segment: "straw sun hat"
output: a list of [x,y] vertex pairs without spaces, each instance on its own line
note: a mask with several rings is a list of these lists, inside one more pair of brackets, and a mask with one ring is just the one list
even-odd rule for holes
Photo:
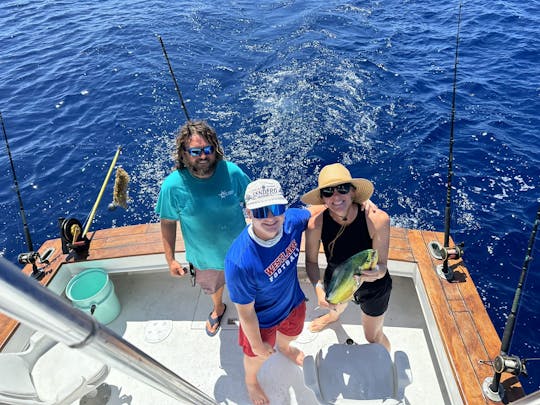
[[320,195],[320,189],[327,187],[337,186],[341,184],[350,183],[355,187],[353,201],[358,203],[362,203],[368,200],[372,195],[374,190],[374,186],[369,180],[361,178],[352,178],[352,177],[348,169],[340,163],[335,163],[323,167],[318,178],[318,187],[305,194],[301,197],[301,201],[307,204],[316,205],[324,203]]

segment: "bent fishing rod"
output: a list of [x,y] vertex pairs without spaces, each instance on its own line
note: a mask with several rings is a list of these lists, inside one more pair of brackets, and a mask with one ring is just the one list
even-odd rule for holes
[[517,313],[520,303],[522,290],[530,261],[533,259],[532,255],[533,247],[536,237],[537,229],[540,222],[540,205],[539,205],[529,241],[518,284],[515,293],[511,311],[507,319],[502,339],[500,353],[493,361],[494,375],[485,379],[483,386],[485,395],[495,401],[501,401],[504,397],[504,390],[500,382],[502,373],[508,372],[517,376],[522,374],[527,375],[525,364],[529,360],[540,360],[536,358],[532,359],[521,359],[517,356],[508,355],[508,353],[515,327]]
[[[168,65],[169,70],[175,86],[175,88],[181,103],[181,106],[186,117],[186,119],[188,123],[191,121],[188,112],[181,92],[177,81],[174,72],[169,58],[163,41],[161,36],[157,35],[158,38],[160,42],[163,53]],[[188,128],[189,130],[189,125]]]
[[24,234],[28,250],[28,252],[19,254],[18,258],[19,264],[32,264],[33,271],[32,271],[31,276],[39,281],[47,273],[42,270],[37,268],[36,261],[48,264],[47,258],[50,254],[45,255],[42,257],[39,253],[34,251],[33,245],[28,225],[21,195],[15,169],[14,162],[12,156],[2,113],[0,111],[0,119],[1,123],[6,147],[11,167],[15,189],[18,199],[21,218],[23,224]]
[[448,163],[447,186],[445,213],[444,241],[442,248],[438,242],[430,242],[429,246],[430,252],[435,259],[444,260],[439,269],[442,275],[450,282],[454,279],[453,269],[448,266],[448,259],[459,259],[463,253],[462,249],[463,243],[452,248],[449,248],[451,211],[451,190],[453,174],[453,154],[454,136],[457,77],[459,42],[462,4],[460,3],[459,7],[457,28],[455,52],[453,80],[453,87],[451,113]]
[[[122,149],[119,145],[113,158],[92,209],[88,216],[84,226],[76,218],[59,218],[58,222],[61,232],[62,250],[64,254],[71,254],[79,258],[84,257],[88,254],[91,239],[88,239],[87,234],[92,223],[105,190]],[[114,188],[117,189],[117,182],[121,181],[117,171]],[[129,177],[126,172],[125,177],[122,181],[129,181]],[[127,189],[123,191],[128,192]]]

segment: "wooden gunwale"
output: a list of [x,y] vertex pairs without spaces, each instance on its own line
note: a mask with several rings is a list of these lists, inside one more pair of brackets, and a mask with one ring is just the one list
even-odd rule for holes
[[[482,385],[485,378],[493,375],[492,366],[481,362],[491,360],[499,353],[501,342],[472,280],[462,260],[450,261],[449,265],[453,267],[457,281],[450,283],[437,275],[436,266],[441,263],[429,255],[427,247],[429,242],[436,240],[442,243],[443,234],[439,232],[412,230],[392,227],[389,256],[390,260],[416,263],[426,290],[429,302],[455,378],[457,381],[463,403],[472,405],[493,403],[482,395]],[[85,260],[96,260],[136,255],[144,255],[159,254],[163,252],[159,223],[152,223],[100,230],[90,233],[91,243],[89,254]],[[60,239],[52,239],[45,242],[39,249],[40,254],[50,247],[56,248],[49,264],[43,269],[49,272],[40,283],[47,286],[62,264],[75,261],[62,253]],[[509,400],[513,401],[525,395],[517,377],[510,375],[503,375],[502,381]],[[18,322],[0,313],[0,349],[3,348],[18,326]],[[177,243],[177,251],[183,251],[184,245],[180,232],[178,232]],[[31,265],[26,265],[22,271],[30,275],[32,271]]]

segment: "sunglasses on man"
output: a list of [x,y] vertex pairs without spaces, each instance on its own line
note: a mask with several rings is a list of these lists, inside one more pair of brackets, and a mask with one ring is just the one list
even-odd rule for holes
[[353,185],[349,183],[344,183],[346,184],[341,184],[336,186],[321,188],[320,191],[320,196],[322,197],[329,198],[333,196],[335,191],[336,191],[340,194],[344,195],[349,193],[349,191],[354,187]]
[[251,209],[252,216],[257,219],[263,219],[268,218],[270,213],[274,216],[278,216],[284,214],[286,210],[286,204],[274,204],[272,205],[266,206],[258,208]]
[[198,157],[202,155],[203,152],[206,155],[210,155],[214,153],[215,149],[213,145],[209,145],[202,148],[198,147],[186,148],[185,150],[190,156],[194,157]]

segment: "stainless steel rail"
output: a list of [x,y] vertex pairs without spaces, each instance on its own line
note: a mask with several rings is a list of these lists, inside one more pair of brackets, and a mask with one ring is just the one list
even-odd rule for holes
[[76,348],[129,375],[184,403],[200,405],[217,404],[213,399],[137,348],[84,312],[76,309],[33,279],[26,276],[14,265],[0,256],[0,311],[68,346]]

